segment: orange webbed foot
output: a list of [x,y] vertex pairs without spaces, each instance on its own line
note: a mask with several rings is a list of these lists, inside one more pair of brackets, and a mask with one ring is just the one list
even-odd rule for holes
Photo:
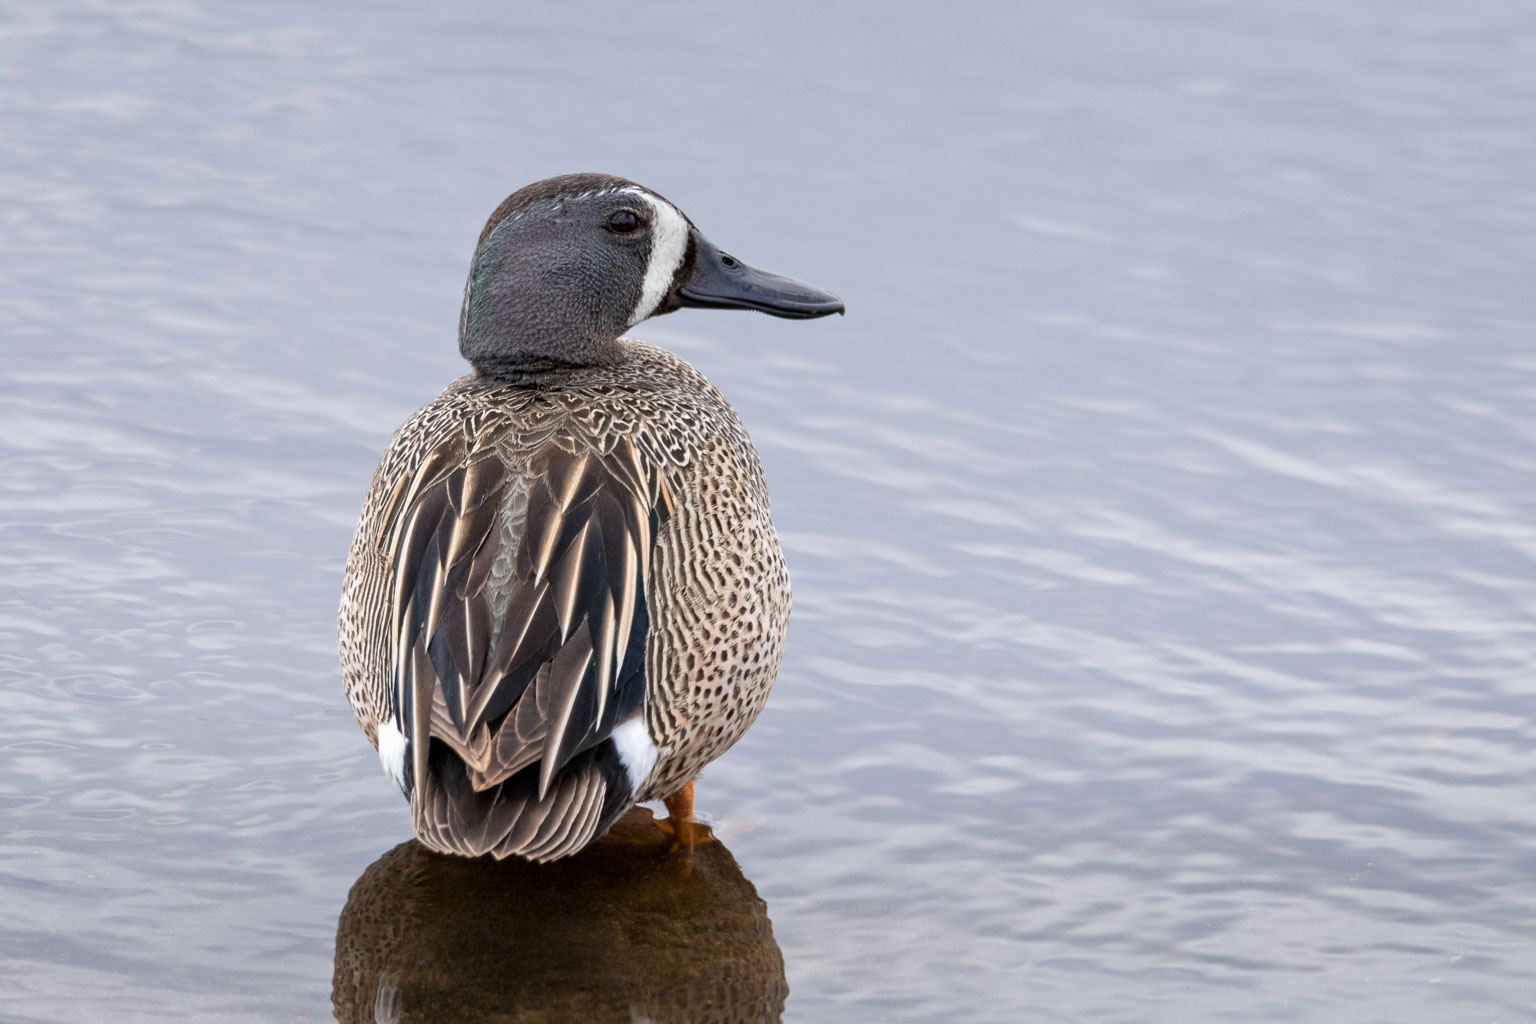
[[665,832],[673,837],[671,851],[683,850],[690,851],[695,845],[713,841],[715,837],[709,826],[693,819],[693,790],[694,784],[691,780],[664,800],[669,817],[657,823]]

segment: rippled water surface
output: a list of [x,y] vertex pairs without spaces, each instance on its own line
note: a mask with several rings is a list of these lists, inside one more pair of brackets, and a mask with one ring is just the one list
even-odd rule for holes
[[[343,1019],[410,1019],[417,985],[446,1007],[537,999],[505,977],[479,987],[464,962],[389,967],[387,936],[460,936],[490,965],[523,961],[443,894],[482,883],[415,863],[405,808],[346,709],[335,664],[333,618],[343,557],[366,482],[390,429],[462,370],[453,342],[463,275],[482,218],[513,187],[562,170],[612,170],[661,190],[731,252],[841,293],[850,315],[801,325],[741,314],[684,312],[636,330],[693,360],[733,399],[761,449],[797,590],[790,649],[768,712],[697,790],[725,855],[678,879],[677,903],[650,871],[589,883],[607,904],[617,962],[660,965],[665,920],[743,943],[735,989],[763,993],[755,1018],[802,1020],[1516,1021],[1536,1003],[1536,627],[1536,14],[1520,3],[1136,2],[956,6],[485,4],[433,16],[420,4],[6,3],[0,32],[0,1017],[7,1021],[306,1021]],[[635,1021],[699,988],[625,997],[623,971],[601,957],[544,1011],[557,1020],[610,980]]]

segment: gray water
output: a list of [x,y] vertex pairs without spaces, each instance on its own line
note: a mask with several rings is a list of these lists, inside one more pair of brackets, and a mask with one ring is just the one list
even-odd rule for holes
[[1094,4],[774,5],[478,4],[431,16],[422,4],[6,3],[0,20],[0,1020],[305,1021],[330,1017],[336,932],[354,880],[410,834],[406,809],[344,706],[334,654],[333,612],[354,515],[388,431],[462,370],[453,341],[463,276],[481,221],[509,190],[556,172],[604,169],[656,187],[734,254],[841,294],[848,317],[799,325],[748,314],[683,312],[634,331],[684,354],[732,398],[762,452],[797,593],[788,656],[767,713],[699,783],[698,802],[771,919],[794,1020],[1507,1022],[1528,1018],[1536,998],[1536,483],[1536,11],[1522,3],[1132,0]]

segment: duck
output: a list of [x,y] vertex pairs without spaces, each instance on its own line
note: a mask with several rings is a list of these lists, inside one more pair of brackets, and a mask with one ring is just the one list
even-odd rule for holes
[[761,460],[736,412],[716,387],[682,358],[626,334],[650,318],[687,308],[754,310],[790,320],[843,314],[845,304],[830,292],[748,265],[713,244],[674,203],[626,178],[586,172],[553,177],[516,190],[491,212],[474,249],[458,322],[459,352],[472,368],[395,430],[371,480],[347,559],[338,619],[341,670],[349,705],[387,773],[408,800],[415,837],[432,851],[463,856],[552,861],[582,851],[638,802],[663,800],[678,845],[709,836],[693,816],[694,779],[743,735],[763,709],[781,664],[791,603],[790,580],[773,524]]

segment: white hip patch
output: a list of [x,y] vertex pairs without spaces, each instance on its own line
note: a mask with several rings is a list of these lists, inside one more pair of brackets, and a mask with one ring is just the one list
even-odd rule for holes
[[643,714],[638,714],[613,730],[611,736],[630,781],[633,793],[638,793],[654,768],[658,755],[658,749],[650,737],[646,728]]
[[378,755],[386,773],[393,779],[401,790],[405,791],[404,761],[406,749],[406,740],[398,726],[391,720],[378,724],[376,732]]

